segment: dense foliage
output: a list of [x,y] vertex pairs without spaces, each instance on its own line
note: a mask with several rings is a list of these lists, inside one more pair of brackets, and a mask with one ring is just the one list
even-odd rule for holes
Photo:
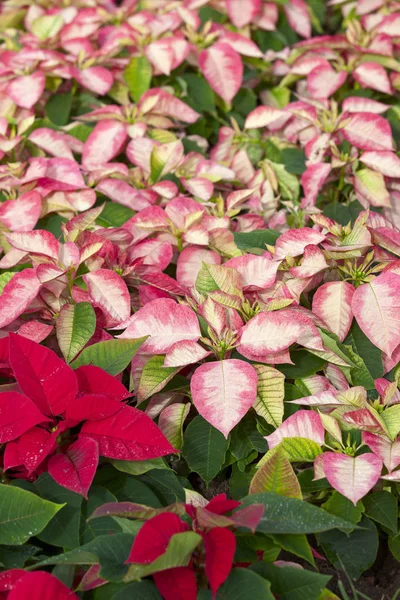
[[252,600],[333,600],[346,591],[316,567],[329,563],[348,576],[356,600],[354,582],[375,563],[378,551],[400,561],[398,497],[400,492],[400,186],[400,61],[400,7],[390,0],[94,0],[2,0],[0,14],[0,597],[9,600],[89,600],[232,600],[251,596]]

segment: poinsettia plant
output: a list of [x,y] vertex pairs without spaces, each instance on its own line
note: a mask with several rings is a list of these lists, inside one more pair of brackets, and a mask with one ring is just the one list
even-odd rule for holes
[[[353,582],[370,568],[374,578],[377,554],[400,561],[398,506],[400,475],[400,306],[399,5],[392,0],[78,0],[3,1],[0,12],[0,597],[15,600],[28,596],[104,600],[134,597],[171,600],[246,598],[299,600],[299,591],[311,600],[358,597]],[[390,595],[375,577],[376,596]]]

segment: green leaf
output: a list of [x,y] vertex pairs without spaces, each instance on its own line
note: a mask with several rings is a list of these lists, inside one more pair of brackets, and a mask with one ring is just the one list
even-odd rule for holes
[[57,94],[52,95],[45,107],[45,112],[47,116],[53,123],[57,125],[62,126],[68,125],[70,121],[70,115],[72,104],[72,92]]
[[184,436],[184,443],[182,453],[188,464],[190,470],[198,473],[207,483],[216,476],[222,467],[224,461],[228,443],[223,434],[213,427],[201,417],[197,416],[191,422],[186,429]]
[[211,292],[220,290],[228,294],[239,294],[238,289],[240,285],[240,280],[238,277],[238,273],[233,268],[210,264],[203,262],[196,279],[195,286],[197,291],[201,294],[206,295]]
[[281,445],[278,445],[267,453],[260,462],[257,470],[250,484],[249,492],[252,494],[260,492],[273,492],[288,497],[302,499],[301,489],[294,471]]
[[1,274],[0,275],[0,296],[3,292],[4,288],[8,283],[14,276],[17,273],[13,272],[5,272]]
[[398,530],[398,506],[396,497],[388,491],[383,490],[381,491],[374,492],[365,497],[364,502],[366,516],[379,523],[388,529],[393,533],[396,534]]
[[253,364],[258,376],[257,393],[257,397],[254,408],[258,415],[264,418],[266,422],[272,425],[276,428],[281,424],[284,412],[284,385],[285,377],[281,372],[274,368],[269,366],[258,364]]
[[129,584],[119,584],[113,583],[102,586],[94,590],[94,600],[162,600],[162,599],[154,583],[148,580],[143,580],[141,581],[133,582]]
[[356,321],[354,319],[349,335],[350,341],[360,357],[362,358],[367,368],[373,379],[379,378],[383,376],[382,353],[376,346],[374,346],[368,338],[362,331]]
[[285,166],[286,170],[290,173],[300,175],[305,171],[306,167],[305,162],[306,158],[304,153],[302,150],[295,148],[283,148],[281,151],[281,161]]
[[282,549],[303,559],[310,563],[311,565],[315,566],[315,562],[314,559],[309,542],[308,541],[306,535],[302,534],[283,534],[279,535],[272,535],[273,539]]
[[41,497],[55,503],[65,505],[57,513],[44,529],[37,537],[42,541],[49,544],[62,547],[66,549],[70,549],[79,545],[80,541],[81,508],[83,499],[80,495],[70,491],[56,483],[48,473],[45,473],[36,480],[34,484]]
[[336,221],[345,227],[349,222],[353,225],[357,217],[362,210],[364,210],[362,206],[357,201],[353,201],[347,205],[339,202],[332,202],[324,207],[324,215]]
[[326,531],[337,528],[348,529],[353,529],[353,524],[328,513],[322,509],[303,501],[293,498],[289,498],[273,493],[268,492],[249,495],[243,499],[241,508],[258,503],[264,504],[265,508],[264,514],[260,522],[257,527],[257,531],[268,534],[306,534]]
[[290,353],[290,355],[293,365],[280,365],[276,368],[283,373],[288,379],[298,379],[311,376],[321,370],[326,363],[326,361],[313,354],[310,353],[305,350],[295,350]]
[[191,558],[193,552],[202,540],[200,535],[191,531],[174,534],[169,541],[166,551],[150,564],[131,564],[124,578],[125,583],[145,577],[154,573],[177,567],[187,566]]
[[307,438],[297,437],[291,437],[289,438],[284,438],[281,443],[283,449],[284,449],[286,456],[290,462],[313,462],[318,455],[322,454],[322,450],[320,445],[314,441]]
[[129,501],[155,508],[161,508],[163,505],[156,493],[151,488],[136,477],[121,473],[116,477],[116,473],[113,468],[110,473],[110,477],[109,481],[104,483],[109,491],[111,491],[120,502]]
[[330,485],[326,478],[319,479],[314,481],[314,468],[302,470],[298,475],[298,480],[300,484],[303,494],[308,494],[326,489],[330,487]]
[[280,232],[270,229],[265,230],[257,230],[250,232],[240,232],[234,233],[234,240],[240,250],[255,253],[251,250],[256,250],[258,254],[260,249],[265,252],[267,244],[273,246],[280,235]]
[[263,577],[247,569],[241,568],[234,568],[231,572],[228,578],[218,591],[214,600],[241,600],[244,598],[251,598],[251,600],[275,600],[270,588],[270,582],[265,580]]
[[119,204],[115,202],[106,202],[102,212],[96,220],[97,224],[101,226],[106,228],[111,227],[116,228],[120,227],[127,221],[135,215],[134,211],[130,208],[126,206]]
[[127,339],[115,339],[97,343],[85,348],[78,357],[71,363],[71,367],[75,369],[84,365],[92,365],[97,366],[114,376],[123,371],[135,355],[141,346],[149,336],[147,336],[133,340]]
[[279,187],[282,197],[287,200],[294,201],[298,200],[300,192],[300,186],[299,179],[295,174],[290,173],[286,170],[285,165],[272,162],[270,162],[270,165],[274,171],[277,177]]
[[94,334],[96,327],[96,315],[94,310],[90,303],[86,302],[82,302],[74,305],[68,304],[63,306],[56,322],[56,333],[59,346],[67,363],[71,362],[75,357],[84,347]]
[[256,471],[255,465],[247,466],[245,471],[240,471],[237,465],[234,464],[232,467],[232,474],[229,480],[229,487],[230,493],[233,499],[239,500],[248,493],[249,487],[252,479]]
[[154,355],[146,363],[142,371],[137,391],[138,402],[142,402],[163,389],[168,382],[172,379],[179,369],[175,367],[163,367],[165,355]]
[[124,79],[127,84],[131,98],[137,104],[141,97],[151,86],[152,72],[152,66],[145,56],[136,56],[131,59],[124,71]]
[[128,557],[134,540],[134,535],[127,533],[116,533],[112,535],[105,535],[99,536],[90,542],[68,552],[47,558],[31,567],[29,570],[45,567],[51,565],[63,564],[86,565],[101,564],[100,576],[107,580],[116,581],[121,581],[127,571],[128,567],[124,564]]
[[156,459],[140,460],[136,461],[116,460],[110,460],[111,464],[118,470],[122,472],[137,476],[145,473],[151,470],[155,469],[159,470],[160,469],[170,470],[168,466],[162,458],[154,458]]
[[26,545],[16,546],[0,545],[0,565],[6,569],[19,568],[23,568],[27,560],[29,560],[41,551],[41,548],[30,544],[24,544]]
[[64,25],[64,22],[61,16],[57,14],[45,14],[33,20],[31,24],[31,31],[39,40],[44,41],[51,37],[55,36],[61,30]]
[[64,505],[50,502],[41,498],[35,494],[14,486],[6,485],[0,485],[0,539],[2,544],[15,545],[19,545],[24,543],[32,536],[39,534]]
[[281,600],[318,600],[320,594],[331,578],[331,577],[305,570],[287,566],[278,566],[271,564],[263,563],[259,563],[252,566],[251,570],[261,575],[270,581],[273,594]]
[[92,485],[89,491],[88,501],[83,503],[82,510],[81,544],[85,544],[90,542],[97,537],[102,535],[120,533],[123,528],[111,517],[107,516],[99,518],[95,520],[88,519],[97,507],[109,502],[117,502],[116,496],[103,486],[96,485]]
[[342,563],[350,577],[357,579],[361,576],[361,574],[374,564],[377,554],[379,543],[378,533],[375,524],[364,516],[360,523],[360,528],[356,529],[349,535],[340,531],[332,531],[328,533],[323,533],[318,536],[319,542],[326,556],[336,568],[340,568]]
[[361,520],[364,509],[364,504],[360,501],[357,502],[356,507],[352,502],[336,491],[334,491],[328,500],[321,506],[328,512],[356,525]]
[[166,470],[153,469],[142,475],[138,479],[151,489],[164,506],[178,502],[185,502],[185,492],[176,474],[172,469]]
[[185,73],[179,77],[186,83],[187,89],[187,97],[181,98],[194,109],[200,113],[211,112],[215,111],[215,104],[214,93],[209,85],[203,77],[192,73]]

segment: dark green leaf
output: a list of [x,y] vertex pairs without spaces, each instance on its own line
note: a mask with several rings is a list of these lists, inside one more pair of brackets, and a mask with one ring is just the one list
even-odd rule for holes
[[288,566],[276,566],[272,564],[263,563],[259,563],[251,567],[252,570],[270,581],[272,592],[281,600],[318,600],[321,592],[329,581],[330,577],[306,570]]
[[388,491],[382,490],[380,491],[374,492],[365,497],[364,502],[366,516],[379,523],[395,534],[398,532],[398,506],[396,497]]
[[90,542],[80,547],[60,555],[50,557],[35,565],[35,569],[51,565],[64,564],[84,565],[101,564],[100,576],[111,581],[121,581],[126,572],[128,567],[124,563],[128,558],[134,539],[134,535],[126,533],[117,533],[112,535],[105,535],[97,537]]
[[126,206],[119,204],[115,202],[106,202],[103,210],[100,216],[96,219],[97,224],[103,227],[120,227],[127,221],[135,214],[133,210]]
[[352,502],[335,490],[328,500],[322,506],[326,511],[356,525],[361,519],[364,508],[362,501],[358,501],[356,507]]
[[60,126],[64,126],[69,124],[70,120],[70,115],[72,104],[72,96],[71,91],[67,93],[59,94],[55,94],[51,96],[45,107],[45,112],[48,118],[55,124]]
[[94,593],[94,600],[162,600],[162,599],[154,583],[148,579],[127,584],[121,584],[111,583],[96,589]]
[[261,576],[247,569],[241,568],[234,568],[231,572],[228,578],[218,591],[215,600],[242,600],[245,598],[251,598],[251,600],[275,600],[270,588],[270,583]]
[[257,230],[250,232],[242,232],[234,233],[234,240],[240,250],[243,250],[250,253],[253,249],[266,251],[266,244],[273,246],[280,235],[280,232],[270,229],[266,230]]
[[356,579],[374,563],[376,558],[379,542],[377,529],[373,522],[364,517],[359,524],[360,528],[354,530],[349,536],[340,531],[331,531],[328,533],[321,533],[318,537],[319,542],[326,556],[336,568],[340,568],[341,561],[349,576]]
[[187,90],[188,96],[182,99],[195,110],[200,113],[211,112],[215,111],[215,105],[214,94],[211,88],[204,78],[193,73],[186,73],[181,76],[187,86]]
[[373,345],[365,334],[361,330],[356,321],[354,321],[351,328],[349,336],[350,342],[364,362],[373,379],[379,378],[383,376],[382,353],[377,347]]
[[304,350],[295,350],[290,353],[290,355],[293,365],[276,365],[278,370],[285,374],[286,378],[293,379],[308,377],[318,372],[326,363],[326,361]]
[[353,529],[353,524],[328,513],[322,509],[301,500],[286,497],[270,492],[249,495],[243,499],[242,507],[250,505],[260,503],[265,506],[264,514],[257,527],[257,531],[268,534],[306,534],[326,531],[337,528],[348,529]]
[[55,546],[60,546],[67,549],[75,548],[80,542],[79,533],[80,529],[82,496],[66,489],[56,483],[48,473],[44,473],[40,478],[35,481],[35,486],[41,496],[47,500],[60,504],[66,505],[59,511],[45,528],[38,536],[40,540]]
[[27,560],[33,558],[41,550],[39,547],[29,544],[18,546],[14,546],[0,545],[0,565],[4,566],[6,569],[19,568],[23,568]]
[[216,476],[222,467],[224,461],[228,443],[223,434],[213,427],[205,420],[198,415],[188,426],[184,434],[184,443],[182,453],[188,464],[190,470],[198,473],[207,483]]
[[305,560],[314,566],[315,564],[310,545],[305,534],[282,534],[280,535],[272,535],[273,539],[277,545],[281,546],[281,548],[288,552],[297,556]]
[[81,543],[84,544],[88,543],[99,536],[109,534],[120,533],[122,530],[121,526],[111,517],[106,516],[93,520],[89,520],[88,518],[94,511],[97,507],[109,502],[117,502],[117,497],[104,487],[96,485],[92,485],[89,492],[88,501],[83,504],[82,513],[81,536]]
[[164,470],[154,469],[138,477],[138,480],[145,484],[147,486],[154,492],[164,506],[178,502],[185,502],[185,493],[174,471],[170,470]]

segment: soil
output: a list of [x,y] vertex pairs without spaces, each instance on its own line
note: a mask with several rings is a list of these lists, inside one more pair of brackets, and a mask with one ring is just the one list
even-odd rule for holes
[[[343,599],[338,582],[341,582],[348,595],[349,600],[384,600],[392,600],[397,599],[396,592],[398,592],[400,600],[400,565],[387,549],[383,547],[379,551],[377,559],[373,567],[364,573],[358,580],[353,582],[354,588],[359,594],[355,595],[350,586],[346,576],[343,572],[336,569],[327,561],[316,559],[316,563],[319,573],[333,577],[328,585],[329,590],[337,594],[339,598]],[[304,568],[311,568],[305,562]],[[287,558],[293,560],[293,556]]]

